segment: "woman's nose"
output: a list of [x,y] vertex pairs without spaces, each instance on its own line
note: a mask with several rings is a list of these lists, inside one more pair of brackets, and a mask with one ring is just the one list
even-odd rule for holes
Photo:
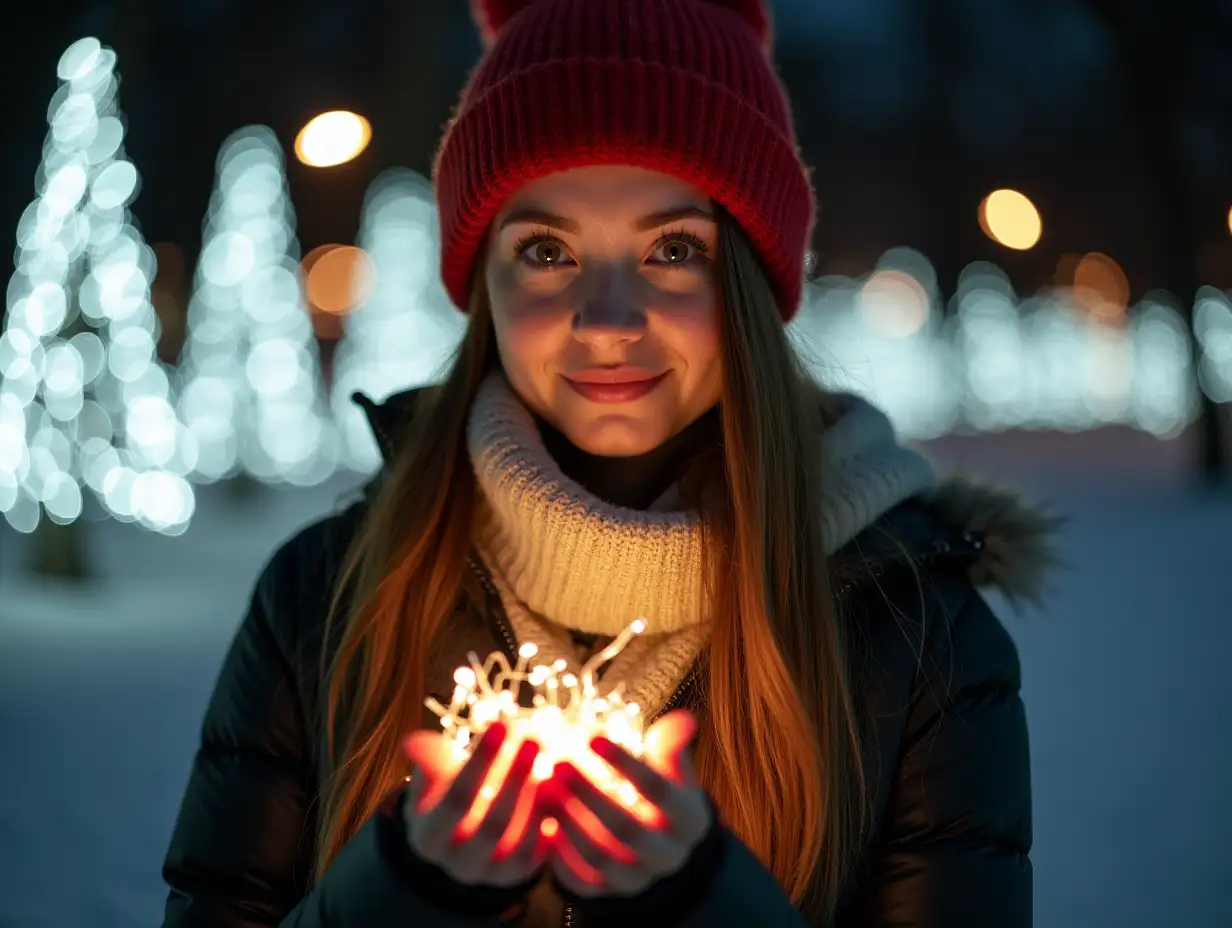
[[596,271],[592,286],[587,288],[579,302],[573,321],[573,332],[576,338],[600,350],[639,339],[645,331],[646,321],[645,311],[636,293],[636,283],[627,279],[619,268],[605,268]]

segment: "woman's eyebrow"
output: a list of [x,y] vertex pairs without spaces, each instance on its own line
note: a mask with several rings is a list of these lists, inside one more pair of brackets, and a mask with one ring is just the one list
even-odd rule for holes
[[694,205],[684,205],[648,215],[637,221],[635,227],[637,231],[648,231],[657,227],[686,219],[692,219],[715,222],[715,217],[710,211]]
[[[575,235],[580,233],[580,226],[578,222],[534,206],[515,207],[500,223],[500,230],[515,224],[529,224],[542,225]],[[637,231],[648,231],[657,227],[685,219],[691,219],[715,222],[714,214],[699,206],[685,205],[650,214],[637,220],[633,226]]]
[[511,225],[518,224],[532,224],[548,226],[570,234],[580,234],[580,225],[575,221],[532,206],[516,207],[499,223],[501,230]]

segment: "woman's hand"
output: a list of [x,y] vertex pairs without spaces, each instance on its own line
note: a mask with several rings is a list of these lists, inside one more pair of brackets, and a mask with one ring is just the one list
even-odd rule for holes
[[530,880],[545,860],[547,844],[541,836],[542,804],[537,801],[537,789],[529,779],[539,746],[531,740],[520,745],[505,776],[485,812],[476,822],[472,807],[487,800],[480,794],[499,756],[508,732],[503,724],[496,723],[486,730],[469,759],[458,770],[448,755],[448,746],[438,732],[415,732],[406,739],[405,748],[418,767],[411,779],[404,815],[408,841],[419,857],[436,865],[461,884],[512,887]]
[[641,761],[603,737],[592,742],[592,749],[661,813],[659,822],[649,826],[604,793],[572,765],[558,763],[547,801],[559,827],[550,864],[559,883],[577,896],[635,895],[660,879],[679,871],[713,824],[710,805],[694,779],[688,749],[697,729],[695,718],[685,710],[664,715],[647,733],[645,759]]

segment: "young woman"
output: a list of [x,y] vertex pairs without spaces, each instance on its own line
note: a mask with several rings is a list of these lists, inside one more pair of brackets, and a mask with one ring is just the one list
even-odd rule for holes
[[[386,465],[361,502],[300,532],[268,563],[221,672],[165,866],[167,927],[599,925],[1029,926],[1031,821],[1027,739],[1015,646],[975,588],[995,582],[1013,597],[1032,597],[1049,558],[1050,521],[1003,493],[936,481],[924,459],[897,444],[886,417],[854,397],[826,394],[801,375],[782,326],[799,304],[814,204],[784,96],[770,63],[767,15],[754,0],[489,0],[477,10],[487,48],[444,139],[436,170],[444,283],[471,326],[443,385],[365,405]],[[604,686],[622,683],[656,724],[656,751],[643,762],[604,742],[595,749],[661,809],[661,828],[642,825],[565,764],[534,794],[534,824],[515,848],[495,846],[527,784],[536,747],[526,747],[475,833],[456,837],[505,733],[494,725],[454,779],[433,766],[434,737],[405,735],[437,726],[424,697],[449,693],[467,653],[512,652],[527,640],[574,667],[640,615],[650,626],[606,671]],[[605,824],[616,842],[596,842],[587,819]],[[559,828],[549,842],[537,824],[551,816]]]

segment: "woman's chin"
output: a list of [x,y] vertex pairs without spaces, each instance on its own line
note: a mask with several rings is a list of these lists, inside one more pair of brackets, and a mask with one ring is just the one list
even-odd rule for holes
[[576,447],[590,454],[607,457],[632,457],[648,453],[656,448],[670,437],[670,429],[661,423],[626,415],[611,413],[580,423],[564,423],[561,433]]

